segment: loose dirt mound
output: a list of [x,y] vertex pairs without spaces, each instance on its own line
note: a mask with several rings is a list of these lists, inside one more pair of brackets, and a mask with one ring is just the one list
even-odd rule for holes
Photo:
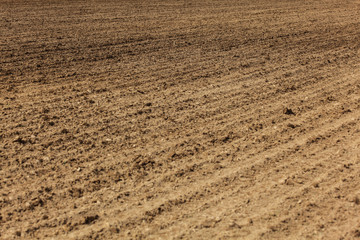
[[352,239],[360,236],[360,122],[360,27],[359,2],[353,1],[225,0],[183,1],[167,0],[131,1],[12,1],[0,0],[0,207],[0,238],[109,239],[169,238],[200,239],[220,238],[225,239]]

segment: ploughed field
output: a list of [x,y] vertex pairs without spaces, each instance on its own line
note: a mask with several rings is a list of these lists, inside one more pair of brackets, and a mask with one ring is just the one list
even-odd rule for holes
[[85,239],[285,239],[352,239],[360,236],[360,2],[332,0],[311,1],[289,0],[188,0],[50,1],[0,0],[0,239],[26,238]]

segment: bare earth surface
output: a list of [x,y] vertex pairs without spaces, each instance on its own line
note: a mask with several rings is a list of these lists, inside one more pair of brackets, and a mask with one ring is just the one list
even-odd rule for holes
[[50,1],[0,0],[0,239],[212,239],[360,239],[360,1],[314,0],[186,0]]

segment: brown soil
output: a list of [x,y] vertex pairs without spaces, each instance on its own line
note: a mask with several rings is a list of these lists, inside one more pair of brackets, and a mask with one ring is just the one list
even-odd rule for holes
[[85,239],[219,239],[351,239],[360,237],[360,26],[360,2],[353,0],[295,0],[188,0],[50,1],[0,0],[0,239],[22,238]]

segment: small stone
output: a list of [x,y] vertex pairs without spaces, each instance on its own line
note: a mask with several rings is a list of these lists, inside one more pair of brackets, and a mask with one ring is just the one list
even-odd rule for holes
[[116,227],[112,227],[111,229],[110,227],[110,232],[113,233],[119,233],[120,231],[120,229]]
[[108,144],[112,142],[112,139],[109,138],[105,139],[103,142],[102,140],[102,144],[105,144],[103,145]]
[[99,217],[98,215],[89,215],[91,216],[86,216],[84,220],[84,224],[90,224],[97,220]]
[[207,219],[209,220],[205,220],[202,224],[202,227],[205,228],[211,228],[215,227],[216,221],[213,219]]
[[291,178],[290,180],[289,178],[285,180],[285,184],[291,186],[295,185],[295,183]]
[[288,178],[285,178],[281,179],[277,182],[280,184],[285,184],[285,183],[287,179]]
[[231,228],[241,228],[243,227],[239,225],[235,222],[233,222],[228,226]]
[[29,142],[32,144],[34,144],[36,141],[36,136],[35,135],[31,135],[30,138]]

